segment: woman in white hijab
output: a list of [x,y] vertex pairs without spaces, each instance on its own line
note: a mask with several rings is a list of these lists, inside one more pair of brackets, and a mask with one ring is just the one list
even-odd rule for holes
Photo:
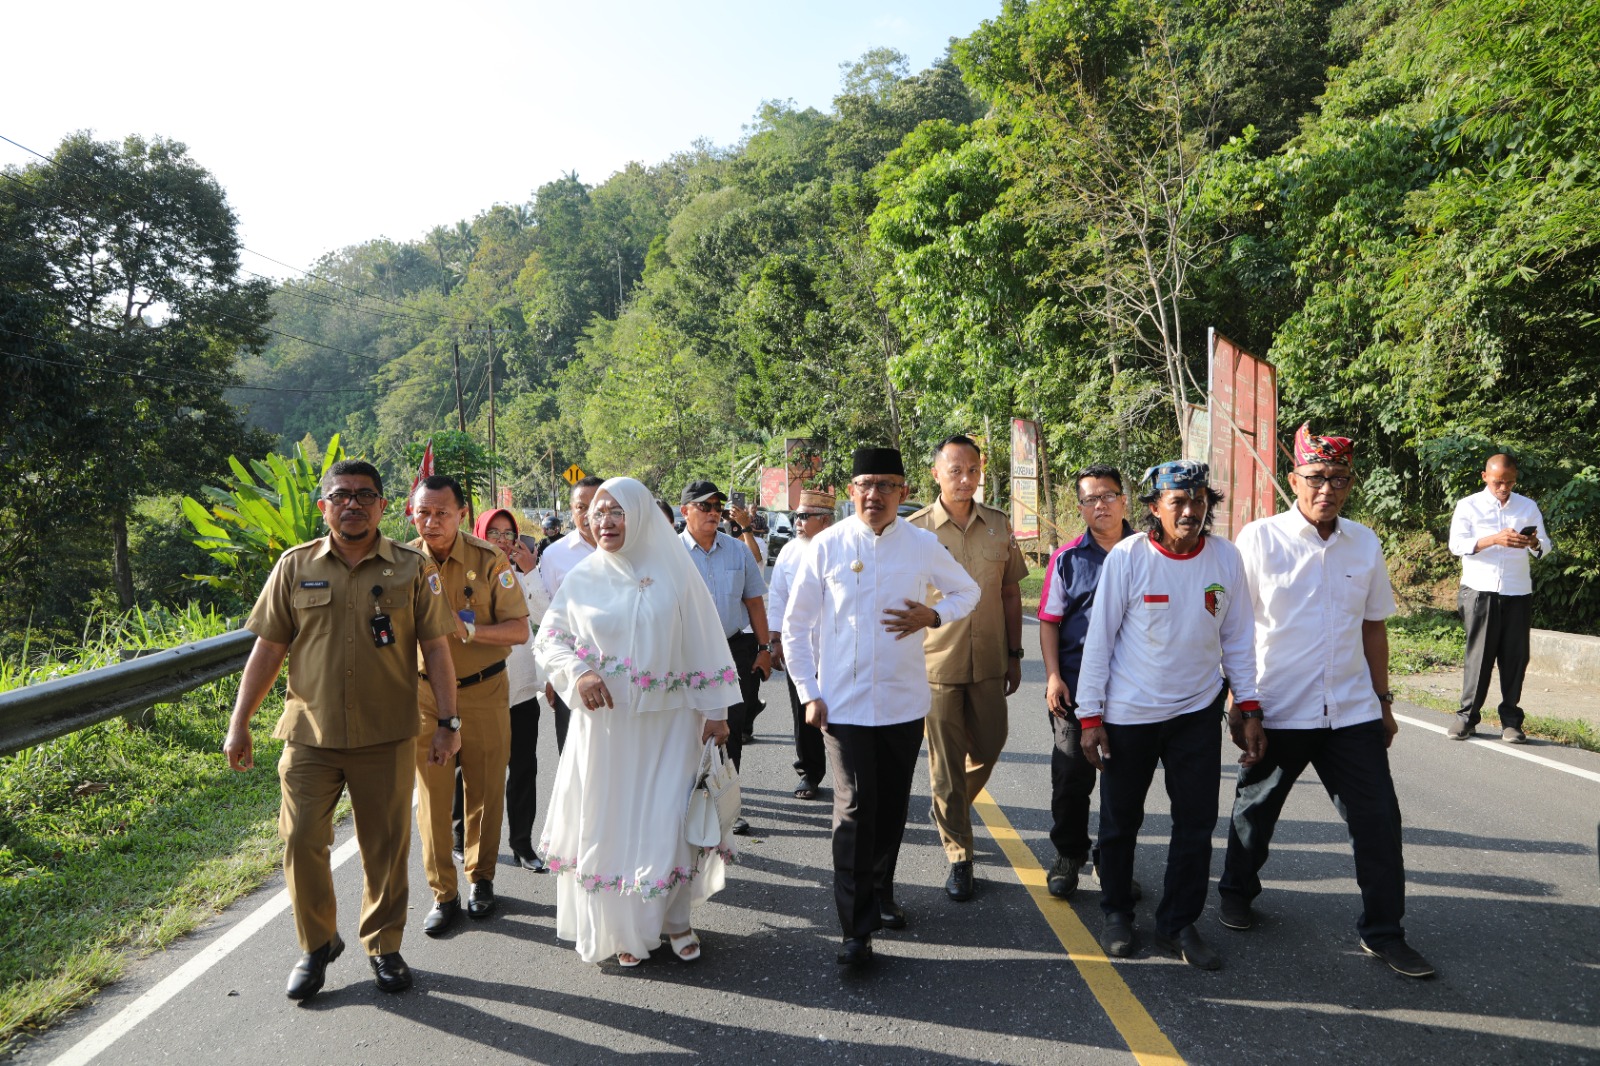
[[599,548],[570,571],[544,618],[534,649],[540,665],[574,713],[539,848],[557,879],[557,938],[572,941],[585,962],[599,962],[615,954],[621,966],[638,966],[666,933],[675,955],[685,962],[700,958],[700,944],[690,924],[690,906],[724,887],[727,850],[694,848],[685,841],[684,816],[706,739],[727,739],[726,707],[740,699],[737,677],[714,603],[680,541],[658,515],[652,494],[633,478],[613,478],[598,488],[588,515]]

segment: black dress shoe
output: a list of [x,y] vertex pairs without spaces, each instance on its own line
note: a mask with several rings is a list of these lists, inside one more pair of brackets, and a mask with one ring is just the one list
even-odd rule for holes
[[379,990],[390,993],[396,993],[410,988],[414,982],[412,972],[398,951],[369,957],[369,963],[375,976],[375,982]]
[[342,953],[345,944],[336,932],[330,941],[314,951],[305,953],[291,972],[286,991],[287,998],[299,1001],[310,998],[323,987],[326,967]]
[[731,833],[738,835],[748,835],[750,831],[750,824],[744,817],[737,817],[731,825]]
[[452,845],[452,858],[457,863],[465,863],[464,850],[464,842],[462,838],[453,838]]
[[1224,927],[1237,931],[1243,931],[1252,928],[1255,923],[1255,915],[1250,901],[1235,895],[1219,893],[1220,904],[1219,911],[1219,920]]
[[1407,943],[1403,937],[1370,944],[1364,940],[1359,941],[1364,953],[1380,959],[1401,975],[1416,978],[1427,978],[1435,976],[1436,970],[1424,957]]
[[449,929],[459,915],[461,908],[459,896],[446,901],[436,902],[424,921],[423,932],[430,937],[440,936]]
[[514,852],[514,856],[518,865],[522,868],[537,873],[548,873],[548,867],[542,858],[535,852],[528,852]]
[[1220,956],[1204,940],[1194,925],[1189,925],[1180,930],[1175,936],[1169,937],[1158,933],[1153,938],[1160,946],[1177,955],[1190,965],[1203,970],[1214,971],[1222,968],[1223,962]]
[[487,918],[495,910],[495,900],[493,884],[491,880],[473,881],[470,889],[467,904],[467,913],[470,918],[477,919]]
[[1115,958],[1124,958],[1132,956],[1137,946],[1138,941],[1131,915],[1113,914],[1106,917],[1099,941],[1107,956]]
[[880,921],[883,928],[896,930],[905,928],[907,923],[906,915],[902,907],[892,900],[880,901],[879,905]]
[[873,954],[870,938],[846,938],[843,943],[843,948],[837,957],[837,961],[840,965],[852,968],[860,968],[871,962]]
[[945,888],[950,900],[964,902],[972,899],[974,892],[973,866],[971,861],[952,862]]

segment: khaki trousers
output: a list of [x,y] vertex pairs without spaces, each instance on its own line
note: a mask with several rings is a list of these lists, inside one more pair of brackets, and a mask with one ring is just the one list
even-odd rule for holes
[[458,691],[461,745],[457,761],[442,767],[430,765],[428,758],[438,719],[433,692],[424,684],[419,696],[422,731],[417,742],[415,757],[418,792],[418,820],[425,873],[436,903],[457,898],[457,872],[452,856],[452,815],[456,764],[460,765],[464,791],[463,828],[465,869],[470,882],[494,880],[504,814],[504,794],[510,749],[509,682],[504,671],[487,680]]
[[1009,735],[1004,676],[960,685],[930,683],[932,702],[926,722],[933,815],[948,859],[952,862],[973,860],[973,837],[969,807],[989,778]]
[[328,943],[336,932],[336,902],[330,860],[334,831],[334,812],[342,790],[349,789],[363,871],[363,895],[358,932],[367,955],[385,954],[399,950],[407,916],[409,847],[411,839],[410,796],[416,740],[409,739],[352,749],[321,748],[287,741],[278,764],[282,796],[278,829],[285,845],[284,870],[298,941],[303,951],[311,952]]

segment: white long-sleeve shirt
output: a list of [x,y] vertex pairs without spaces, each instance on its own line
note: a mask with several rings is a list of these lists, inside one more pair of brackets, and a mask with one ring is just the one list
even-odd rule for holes
[[1236,537],[1254,614],[1257,682],[1267,727],[1288,729],[1341,728],[1381,718],[1382,712],[1365,655],[1362,628],[1365,621],[1381,621],[1395,613],[1396,605],[1379,540],[1370,528],[1341,517],[1327,541],[1297,508],[1249,523]]
[[1109,552],[1104,563],[1089,624],[1077,688],[1080,721],[1097,716],[1114,725],[1157,723],[1206,708],[1217,697],[1225,674],[1237,702],[1257,701],[1253,614],[1238,548],[1224,539],[1206,535],[1192,554],[1176,557],[1141,532],[1121,541]]
[[1514,596],[1531,595],[1530,550],[1495,545],[1476,551],[1477,540],[1508,529],[1518,532],[1530,526],[1536,527],[1540,555],[1551,550],[1553,544],[1546,530],[1541,511],[1532,500],[1513,491],[1504,505],[1486,488],[1458,502],[1453,516],[1449,541],[1450,552],[1462,558],[1462,584],[1473,590]]
[[584,540],[578,530],[574,529],[550,545],[540,556],[538,571],[549,599],[553,601],[567,574],[579,562],[596,550],[595,546]]
[[975,609],[981,590],[933,534],[897,519],[878,536],[857,514],[815,536],[793,579],[781,628],[792,680],[802,701],[825,700],[829,723],[871,726],[894,725],[926,717],[932,701],[923,648],[924,629],[899,640],[884,627],[886,609],[905,610],[907,599],[927,604],[934,589],[944,596],[936,608],[943,623],[964,617]]
[[[767,592],[767,608],[770,628],[780,632],[789,597],[789,593],[803,557],[813,543],[813,538],[797,537],[784,545],[773,565]],[[820,653],[814,642],[812,652],[814,658]]]
[[536,570],[516,575],[529,613],[529,639],[521,645],[512,646],[506,661],[511,705],[516,705],[538,697],[542,692],[545,680],[534,656],[533,645],[539,634],[541,620],[550,603],[540,574]]

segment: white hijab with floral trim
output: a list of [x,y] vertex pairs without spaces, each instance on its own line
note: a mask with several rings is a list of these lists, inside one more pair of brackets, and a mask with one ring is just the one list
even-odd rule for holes
[[613,478],[601,485],[591,506],[591,516],[606,495],[625,512],[624,543],[618,551],[597,550],[578,563],[566,576],[543,621],[533,649],[540,664],[569,707],[582,707],[576,696],[577,680],[591,670],[603,678],[618,709],[641,713],[693,708],[712,720],[725,720],[727,707],[741,700],[737,676],[717,611],[704,582],[649,490],[632,478]]

